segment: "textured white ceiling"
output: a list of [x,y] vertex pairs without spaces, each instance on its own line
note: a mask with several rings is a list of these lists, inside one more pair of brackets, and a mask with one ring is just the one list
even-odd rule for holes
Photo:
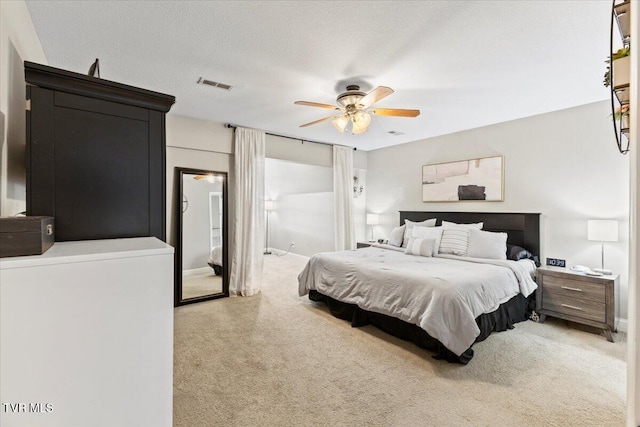
[[[177,100],[170,113],[250,127],[309,140],[342,144],[368,150],[492,124],[606,99],[609,91],[601,84],[609,47],[610,1],[516,1],[368,1],[98,1],[26,1],[50,66],[86,73],[95,58],[99,58],[102,78],[174,95]],[[388,108],[419,108],[423,113],[416,119],[374,116],[369,131],[361,135],[339,134],[329,122],[301,129],[299,125],[327,116],[330,111],[293,104],[297,99],[333,104],[338,93],[355,81],[367,91],[378,85],[391,86],[396,92],[375,105]],[[200,77],[233,85],[229,92],[195,83]],[[389,135],[389,131],[403,132],[401,136]]]

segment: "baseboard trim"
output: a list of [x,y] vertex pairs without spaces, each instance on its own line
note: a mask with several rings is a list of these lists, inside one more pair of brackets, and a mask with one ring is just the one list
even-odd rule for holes
[[310,257],[290,252],[289,252],[282,250],[273,248],[269,248],[270,251],[274,254],[276,254],[282,256],[285,254],[300,258],[308,260],[309,258]]
[[183,277],[188,276],[205,273],[210,270],[213,270],[209,267],[204,267],[200,268],[187,270],[183,270]]
[[628,320],[623,318],[616,318],[615,323],[617,330],[621,332],[628,332]]

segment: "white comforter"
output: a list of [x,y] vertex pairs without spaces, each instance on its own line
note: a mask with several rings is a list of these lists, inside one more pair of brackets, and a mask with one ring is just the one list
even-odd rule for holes
[[415,256],[377,247],[371,247],[350,251],[322,253],[313,256],[298,277],[300,296],[306,295],[312,289],[342,302],[358,305],[362,309],[388,315],[419,326],[458,356],[471,346],[480,332],[474,319],[481,314],[493,312],[501,304],[519,293],[529,296],[537,287],[526,267],[520,262],[482,259],[442,255],[431,257]]

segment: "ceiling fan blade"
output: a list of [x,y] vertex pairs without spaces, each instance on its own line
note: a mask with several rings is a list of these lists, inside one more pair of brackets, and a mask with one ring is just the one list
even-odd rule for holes
[[302,127],[306,127],[320,123],[334,119],[336,117],[333,115],[311,122],[299,126]]
[[369,111],[376,115],[385,116],[408,117],[416,117],[420,114],[420,110],[412,109],[392,109],[379,108]]
[[362,104],[365,109],[389,95],[395,92],[391,88],[383,86],[379,86],[360,99],[358,104]]
[[303,105],[307,106],[316,107],[334,110],[339,108],[338,106],[320,103],[305,101],[295,101],[294,104],[299,105]]

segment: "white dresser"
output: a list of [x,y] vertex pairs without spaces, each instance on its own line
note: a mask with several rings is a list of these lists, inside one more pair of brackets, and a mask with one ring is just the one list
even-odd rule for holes
[[153,237],[137,238],[55,243],[44,255],[0,259],[0,423],[3,427],[24,426],[106,427],[145,426],[172,426],[173,340],[173,280],[174,248]]

